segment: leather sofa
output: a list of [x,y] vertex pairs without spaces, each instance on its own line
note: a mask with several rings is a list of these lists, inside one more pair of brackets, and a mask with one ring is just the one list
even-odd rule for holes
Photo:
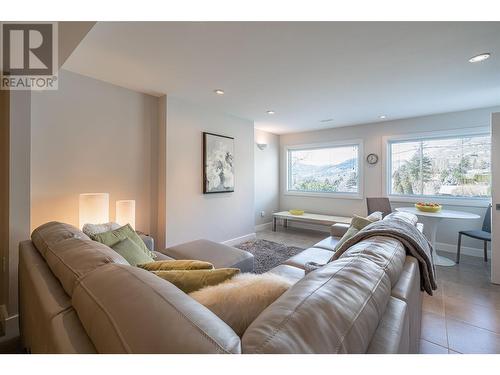
[[[307,261],[325,263],[332,254],[331,246],[337,240],[333,237],[321,242],[270,271],[290,278],[296,283],[258,316],[241,337],[213,313],[168,282],[144,270],[131,266],[118,254],[106,246],[91,240],[77,229],[67,224],[50,222],[34,230],[31,241],[20,242],[19,280],[20,284],[20,327],[23,344],[31,353],[417,353],[419,344],[422,296],[418,264],[414,258],[406,256],[402,245],[396,240],[383,237],[375,237],[352,246],[337,260],[306,274],[304,270]],[[158,252],[160,258],[168,257]]]

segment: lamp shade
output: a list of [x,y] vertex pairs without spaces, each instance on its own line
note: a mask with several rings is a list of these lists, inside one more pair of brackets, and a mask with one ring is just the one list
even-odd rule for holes
[[91,224],[100,224],[109,222],[109,193],[87,193],[85,194],[80,194],[79,199],[79,225],[81,229],[84,224],[90,223]]
[[130,224],[135,231],[135,200],[117,200],[116,203],[116,222],[121,225]]

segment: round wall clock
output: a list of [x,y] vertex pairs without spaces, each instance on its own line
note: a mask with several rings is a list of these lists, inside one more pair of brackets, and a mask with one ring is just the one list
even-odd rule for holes
[[378,155],[371,153],[366,158],[367,162],[371,165],[375,165],[378,161]]

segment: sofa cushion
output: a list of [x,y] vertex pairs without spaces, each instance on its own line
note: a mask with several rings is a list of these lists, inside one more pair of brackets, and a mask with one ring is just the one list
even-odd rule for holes
[[381,236],[375,236],[360,242],[352,246],[343,253],[339,258],[354,258],[359,257],[367,259],[381,267],[388,276],[391,282],[391,286],[395,285],[400,277],[406,258],[406,252],[401,242],[393,238]]
[[339,241],[339,239],[331,236],[330,236],[315,244],[313,247],[318,248],[324,249],[326,250],[333,251],[336,245]]
[[319,264],[327,264],[334,252],[320,248],[313,247],[307,249],[285,261],[284,264],[300,268],[305,269],[306,263],[313,262]]
[[297,282],[305,276],[305,271],[304,269],[288,265],[282,264],[274,268],[269,271],[268,272],[268,273],[272,273],[286,278],[290,280],[295,283]]
[[49,222],[38,227],[32,232],[31,239],[38,251],[45,257],[46,252],[49,247],[61,241],[72,238],[78,238],[84,240],[90,240],[90,238],[77,228],[71,225],[53,221],[54,222]]
[[99,353],[146,353],[150,354],[167,353],[241,353],[240,339],[229,326],[209,310],[184,293],[173,285],[149,272],[139,268],[114,264],[109,264],[95,270],[79,280],[72,298],[73,305],[85,330]]
[[83,276],[99,267],[109,263],[117,263],[129,266],[128,262],[115,251],[103,244],[90,240],[84,240],[77,238],[71,238],[52,245],[47,249],[45,258],[48,265],[52,272],[60,282],[67,294],[71,296],[75,285],[78,278]]
[[337,224],[333,224],[330,228],[330,232],[331,236],[335,238],[335,237],[340,238],[346,233],[350,226],[349,224],[341,223],[335,223]]
[[381,267],[365,258],[357,257],[337,260],[309,273],[301,280],[295,284],[263,312],[248,328],[242,338],[242,349],[245,353],[364,353],[367,349],[379,322],[385,311],[390,295],[390,279]]
[[175,259],[187,259],[207,261],[213,264],[215,268],[238,268],[243,272],[253,272],[254,268],[254,258],[252,254],[246,251],[238,249],[222,244],[207,240],[201,239],[167,248],[163,253]]

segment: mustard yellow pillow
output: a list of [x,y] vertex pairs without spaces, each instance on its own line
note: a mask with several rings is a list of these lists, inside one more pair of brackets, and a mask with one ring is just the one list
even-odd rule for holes
[[209,269],[213,269],[214,267],[211,263],[202,261],[194,260],[162,260],[137,265],[141,268],[150,271],[162,271],[177,270],[192,270]]
[[230,279],[234,276],[239,273],[239,269],[229,268],[223,268],[219,269],[185,270],[155,271],[151,272],[165,280],[170,282],[186,293],[190,293],[207,286],[216,285]]

